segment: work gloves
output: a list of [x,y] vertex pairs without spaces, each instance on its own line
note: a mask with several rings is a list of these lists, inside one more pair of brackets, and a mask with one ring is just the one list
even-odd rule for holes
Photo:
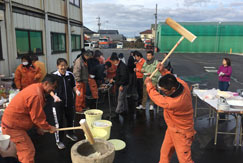
[[219,76],[224,76],[225,75],[222,71],[221,73],[220,71]]

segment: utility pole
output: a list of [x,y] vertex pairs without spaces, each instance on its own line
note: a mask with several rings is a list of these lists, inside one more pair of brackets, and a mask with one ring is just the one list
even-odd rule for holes
[[156,3],[156,10],[154,16],[155,14],[155,28],[154,26],[155,30],[154,43],[154,53],[157,46],[157,6],[158,6]]
[[95,19],[98,19],[98,25],[97,23],[98,27],[98,32],[100,31],[101,23],[100,19],[101,21],[101,19],[100,16]]

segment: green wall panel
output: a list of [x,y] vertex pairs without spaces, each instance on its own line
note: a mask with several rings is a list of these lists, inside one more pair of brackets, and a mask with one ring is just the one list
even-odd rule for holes
[[[243,53],[243,23],[239,22],[240,23],[179,23],[187,29],[197,36],[197,39],[192,43],[185,39],[177,48],[174,52],[201,53],[229,53],[231,48],[233,53]],[[160,23],[158,28],[157,35],[160,38],[157,38],[158,46],[161,52],[169,52],[172,48],[181,37],[177,32],[167,25],[163,23]]]

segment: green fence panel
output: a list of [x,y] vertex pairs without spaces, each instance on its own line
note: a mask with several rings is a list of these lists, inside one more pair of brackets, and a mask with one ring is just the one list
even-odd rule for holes
[[[243,22],[236,22],[226,23],[228,22],[217,23],[211,22],[213,23],[195,23],[179,23],[184,27],[197,36],[197,39],[192,43],[185,39],[177,48],[174,52],[193,53],[229,53],[231,48],[233,53],[243,53]],[[158,28],[157,35],[158,36],[157,40],[158,46],[161,52],[169,52],[179,39],[182,36],[173,29],[164,23],[160,23]]]

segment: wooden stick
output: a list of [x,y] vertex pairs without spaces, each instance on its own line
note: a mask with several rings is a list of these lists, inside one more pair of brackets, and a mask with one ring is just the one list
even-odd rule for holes
[[[56,131],[61,131],[74,130],[79,130],[83,128],[80,126],[77,127],[73,127],[61,128],[56,128]],[[44,130],[44,132],[50,132],[48,130]]]
[[[183,35],[171,50],[167,56],[165,57],[161,63],[161,64],[165,64],[164,63],[170,56],[180,43],[183,41],[184,37]],[[158,68],[156,68],[156,69],[150,76],[150,78],[152,78],[158,70]]]
[[56,131],[61,131],[74,130],[79,130],[83,128],[80,126],[77,127],[73,127],[61,128],[57,128]]

